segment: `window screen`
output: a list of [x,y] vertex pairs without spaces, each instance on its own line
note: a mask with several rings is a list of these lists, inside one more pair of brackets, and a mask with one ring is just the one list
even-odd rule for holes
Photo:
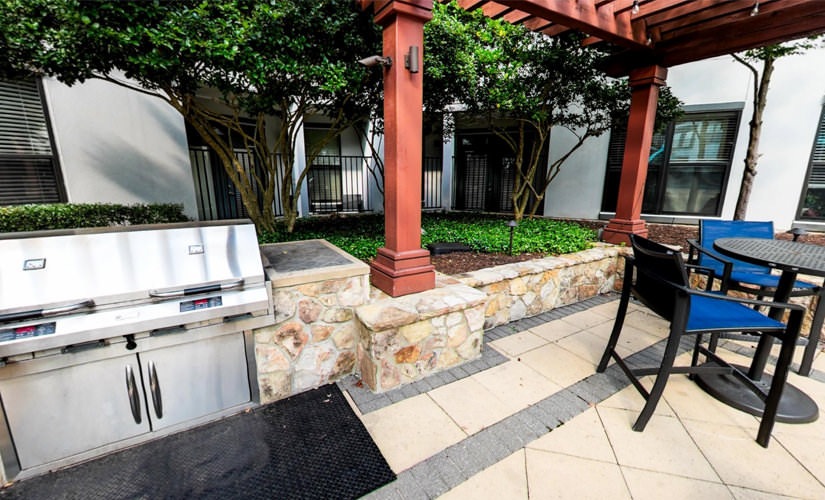
[[799,216],[804,219],[825,219],[825,105],[821,113],[815,137],[808,174],[806,186],[800,206]]
[[0,205],[60,202],[62,197],[55,161],[52,151],[47,119],[44,111],[38,84],[35,80],[0,81]]

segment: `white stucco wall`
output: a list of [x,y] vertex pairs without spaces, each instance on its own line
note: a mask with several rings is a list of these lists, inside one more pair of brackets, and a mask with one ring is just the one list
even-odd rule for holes
[[[801,194],[825,91],[825,49],[818,49],[796,56],[790,56],[777,60],[765,113],[760,148],[761,156],[747,215],[748,220],[773,220],[778,231],[792,227]],[[731,218],[735,208],[743,169],[748,137],[748,124],[752,112],[753,74],[728,55],[670,68],[667,81],[674,94],[687,105],[699,106],[726,103],[744,104],[728,185],[723,204],[722,218]],[[598,217],[605,169],[608,138],[604,136],[589,143],[570,160],[548,191],[544,214],[556,217],[592,218]],[[568,131],[554,131],[551,155],[564,149],[557,147],[569,139]]]
[[[589,219],[597,219],[600,211],[609,141],[609,133],[601,136],[589,139],[565,161],[558,175],[551,183],[545,196],[544,214],[553,217]],[[555,128],[551,135],[549,155],[550,164],[571,148],[577,140],[569,130],[562,128]]]
[[69,201],[76,203],[106,202],[117,203],[181,203],[188,217],[197,218],[197,208],[183,119],[172,107],[159,99],[122,88],[106,82],[93,80],[70,87],[51,79],[45,79],[44,86],[46,105],[50,116],[56,149],[63,175]]

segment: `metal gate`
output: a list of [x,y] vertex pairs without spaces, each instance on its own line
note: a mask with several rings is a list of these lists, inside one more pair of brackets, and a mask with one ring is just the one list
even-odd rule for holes
[[[510,149],[499,137],[487,131],[476,132],[470,131],[456,133],[457,150],[455,171],[456,194],[455,192],[454,210],[464,210],[508,213],[513,211],[512,194],[516,175],[515,158]],[[546,163],[546,150],[542,155],[542,162]],[[540,168],[536,178],[545,174]]]

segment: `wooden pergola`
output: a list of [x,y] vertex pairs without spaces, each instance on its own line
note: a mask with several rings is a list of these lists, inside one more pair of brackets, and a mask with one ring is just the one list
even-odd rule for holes
[[[457,0],[464,9],[481,9],[487,16],[502,19],[551,36],[574,30],[586,34],[585,45],[607,44],[612,55],[605,61],[604,71],[611,76],[628,76],[632,91],[631,106],[616,213],[604,230],[604,240],[615,243],[627,242],[629,233],[647,235],[646,223],[640,217],[659,87],[665,83],[668,67],[758,47],[825,33],[825,0]],[[420,247],[420,206],[423,80],[423,26],[432,16],[433,0],[360,0],[362,7],[373,9],[376,23],[383,27],[383,54],[394,61],[384,72],[385,148],[385,247],[380,249],[372,267],[372,283],[393,297],[434,288],[435,276],[428,252]],[[414,58],[418,58],[414,66],[404,60]]]

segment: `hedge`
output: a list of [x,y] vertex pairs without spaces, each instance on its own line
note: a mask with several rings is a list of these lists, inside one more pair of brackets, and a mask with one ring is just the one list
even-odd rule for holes
[[180,222],[190,220],[183,213],[183,206],[179,204],[137,204],[129,205],[96,203],[94,204],[39,204],[4,206],[0,207],[0,232],[15,232],[54,229],[68,229],[86,227],[97,227]]

